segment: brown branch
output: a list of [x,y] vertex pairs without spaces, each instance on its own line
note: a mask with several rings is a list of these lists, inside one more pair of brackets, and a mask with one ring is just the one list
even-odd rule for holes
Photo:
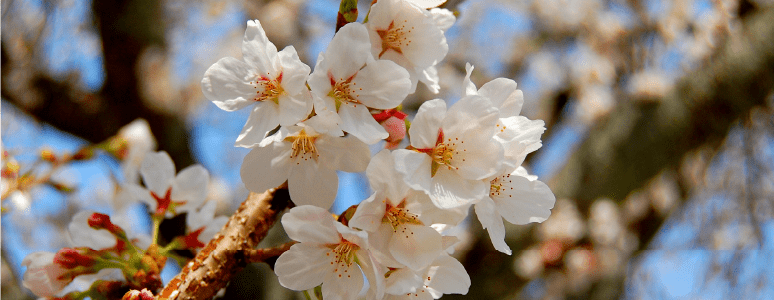
[[289,248],[288,243],[275,249],[263,250],[253,250],[266,235],[268,231],[274,224],[279,213],[284,210],[289,202],[289,198],[285,195],[277,195],[279,189],[286,190],[286,184],[278,188],[271,189],[261,194],[251,193],[220,231],[197,256],[186,265],[180,274],[171,280],[156,299],[211,299],[220,289],[224,288],[236,273],[244,268],[248,263],[253,262],[257,259],[263,259],[278,255],[285,247]]

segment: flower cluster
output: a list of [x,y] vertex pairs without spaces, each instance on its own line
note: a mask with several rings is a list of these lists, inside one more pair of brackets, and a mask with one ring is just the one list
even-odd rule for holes
[[[436,67],[449,51],[444,32],[456,21],[449,10],[433,8],[444,1],[379,0],[372,5],[365,23],[351,22],[341,26],[312,69],[300,61],[292,45],[277,53],[257,20],[248,22],[242,46],[243,60],[223,58],[207,70],[201,83],[204,94],[220,108],[230,111],[253,105],[254,109],[235,145],[250,148],[241,168],[242,181],[249,190],[259,193],[286,182],[295,206],[280,220],[290,238],[299,242],[278,258],[274,269],[282,286],[296,290],[318,289],[324,299],[355,299],[368,281],[367,299],[433,299],[449,293],[466,294],[471,281],[462,265],[450,255],[457,240],[442,233],[460,223],[472,206],[497,250],[508,254],[503,219],[515,224],[546,221],[556,200],[547,186],[521,167],[526,155],[540,148],[544,124],[519,115],[524,97],[512,79],[498,78],[478,88],[469,80],[473,67],[468,64],[464,96],[449,107],[442,98],[424,102],[410,123],[399,107],[404,99],[415,90],[419,81],[436,94],[440,87]],[[327,212],[337,194],[337,171],[366,172],[373,194],[338,217]],[[384,140],[386,149],[372,157],[368,146]],[[409,147],[391,151],[406,137],[408,127]]]
[[[168,258],[183,260],[171,250],[194,250],[202,248],[227,221],[227,217],[215,217],[215,201],[205,201],[209,179],[208,172],[200,165],[191,166],[176,174],[174,165],[167,152],[145,152],[139,171],[145,186],[130,182],[119,188],[115,196],[115,202],[121,204],[112,218],[105,214],[89,211],[82,211],[76,214],[69,226],[69,237],[74,247],[62,249],[55,253],[37,252],[26,256],[22,264],[27,267],[22,284],[39,297],[61,297],[65,299],[82,299],[87,296],[96,299],[121,297],[126,290],[146,288],[155,291],[162,285],[160,274]],[[185,234],[175,238],[165,245],[160,245],[159,230],[161,222],[165,219],[181,213],[187,213]],[[144,203],[148,208],[153,225],[153,233],[134,232],[132,224],[136,221],[126,217],[132,202]]]

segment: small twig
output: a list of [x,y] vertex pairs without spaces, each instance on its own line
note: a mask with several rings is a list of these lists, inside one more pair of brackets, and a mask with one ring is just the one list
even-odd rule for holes
[[277,257],[289,249],[292,245],[296,244],[295,240],[281,245],[269,248],[255,249],[249,250],[245,252],[245,261],[248,263],[252,263],[263,262],[268,259],[273,257]]

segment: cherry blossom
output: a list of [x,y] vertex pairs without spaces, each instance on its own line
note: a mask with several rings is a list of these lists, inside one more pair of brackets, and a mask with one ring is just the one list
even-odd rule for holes
[[385,279],[385,300],[418,299],[425,300],[436,299],[440,298],[443,294],[467,294],[469,288],[471,283],[469,276],[461,263],[447,254],[441,254],[427,267],[417,271],[412,270],[408,268],[398,269],[388,273]]
[[[324,209],[313,206],[296,206],[283,216],[281,222],[288,236],[299,243],[294,245],[277,259],[275,266],[275,271],[282,286],[295,290],[307,290],[322,284],[323,299],[356,299],[364,284],[363,271],[370,280],[380,280],[384,276],[375,276],[375,264],[367,250],[368,246],[367,242],[368,238],[366,232],[354,230],[336,221],[331,214]],[[368,282],[372,287],[381,285],[380,283]],[[382,298],[380,293],[373,293],[374,297]]]
[[422,81],[432,92],[437,93],[439,89],[437,71],[433,67],[447,55],[448,46],[444,33],[437,25],[432,14],[425,9],[419,7],[409,1],[395,0],[382,0],[375,3],[371,8],[367,25],[371,43],[371,52],[377,58],[391,60],[403,67],[409,72],[411,80],[411,92],[415,91],[418,80]]
[[189,248],[197,248],[204,247],[221,229],[227,222],[228,218],[224,216],[214,217],[217,203],[214,201],[208,201],[199,209],[188,213],[186,217],[186,223],[192,233],[187,236],[186,245]]
[[377,257],[383,265],[390,267],[401,267],[406,266],[415,270],[423,268],[433,261],[442,250],[442,242],[441,235],[434,229],[429,226],[430,219],[422,218],[422,211],[427,210],[417,198],[428,197],[423,193],[411,190],[403,181],[402,176],[395,170],[393,157],[388,150],[383,150],[373,157],[366,171],[371,187],[375,192],[371,197],[361,202],[349,223],[350,226],[368,231]]
[[485,84],[479,89],[471,82],[470,77],[474,67],[466,63],[466,76],[463,83],[467,95],[478,95],[489,99],[499,111],[499,117],[496,127],[495,139],[503,145],[504,151],[504,167],[511,170],[521,165],[528,154],[542,147],[541,136],[545,130],[544,122],[540,120],[531,120],[519,115],[524,102],[522,91],[517,89],[517,83],[511,79],[501,78],[495,79]]
[[209,181],[209,172],[200,165],[189,166],[175,175],[175,166],[169,155],[165,151],[160,152],[148,153],[143,161],[140,172],[146,188],[135,185],[126,186],[134,195],[147,204],[154,214],[164,216],[171,216],[177,213],[188,212],[197,208],[204,202]]
[[502,219],[514,224],[521,225],[536,222],[543,222],[551,215],[550,209],[554,206],[556,199],[547,185],[537,180],[537,176],[529,175],[524,167],[519,167],[512,172],[499,175],[490,180],[490,191],[489,196],[484,198],[479,202],[475,204],[475,211],[483,227],[487,229],[492,243],[497,250],[510,255],[511,251],[505,242],[505,231]]
[[309,85],[315,98],[315,111],[327,110],[337,112],[341,129],[357,137],[368,145],[388,137],[388,133],[373,119],[368,108],[389,109],[398,106],[409,93],[410,83],[408,72],[400,66],[389,60],[375,60],[369,51],[370,43],[366,27],[359,23],[349,23],[341,28],[335,35],[327,50],[319,56],[314,72],[309,76]]
[[503,152],[502,145],[493,138],[499,110],[494,107],[488,99],[475,95],[463,97],[447,111],[445,102],[439,99],[428,101],[422,104],[409,130],[412,150],[404,149],[394,150],[396,169],[403,175],[405,181],[411,188],[423,191],[429,195],[433,203],[440,208],[454,208],[469,204],[484,197],[488,191],[488,185],[482,180],[496,174],[502,166]]
[[54,262],[55,254],[50,252],[35,252],[25,257],[21,266],[26,266],[27,270],[25,271],[22,284],[36,295],[40,297],[53,297],[73,280],[73,276],[68,276],[69,270],[61,265]]
[[260,193],[270,188],[278,186],[287,180],[291,199],[298,205],[314,205],[328,209],[336,196],[338,184],[337,170],[348,172],[363,172],[367,167],[370,157],[368,146],[353,136],[341,137],[320,132],[334,132],[331,117],[321,114],[295,126],[281,128],[277,134],[268,137],[245,157],[241,169],[242,181],[249,190]]
[[306,118],[312,110],[312,104],[306,81],[311,69],[300,60],[294,46],[289,46],[278,52],[275,45],[269,41],[258,20],[249,20],[242,44],[243,61],[230,57],[222,58],[206,71],[202,80],[202,90],[205,96],[221,109],[228,111],[235,111],[254,104],[254,108],[236,142],[237,147],[253,147],[263,139],[266,133],[279,125],[290,126]]

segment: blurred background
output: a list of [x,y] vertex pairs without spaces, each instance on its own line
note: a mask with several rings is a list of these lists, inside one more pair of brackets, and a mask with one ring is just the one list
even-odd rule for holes
[[[446,32],[451,51],[439,67],[442,91],[436,96],[421,85],[403,106],[412,115],[422,101],[437,98],[454,101],[460,97],[466,61],[476,66],[472,78],[477,87],[499,76],[514,79],[525,94],[522,115],[547,122],[542,148],[528,157],[524,166],[552,188],[558,199],[549,219],[541,224],[518,226],[506,223],[507,241],[514,255],[498,253],[474,217],[457,233],[463,241],[455,254],[468,270],[473,283],[467,296],[449,295],[443,299],[774,299],[774,206],[774,41],[774,0],[450,0],[444,5],[459,15],[456,24]],[[2,0],[2,126],[3,166],[16,161],[23,172],[34,168],[41,149],[70,154],[88,143],[101,143],[138,117],[147,120],[159,150],[170,152],[178,170],[198,162],[211,171],[210,199],[218,201],[218,214],[229,216],[247,195],[239,177],[239,167],[248,150],[232,146],[247,117],[248,110],[226,113],[204,98],[199,85],[205,69],[224,56],[241,57],[241,41],[247,19],[258,19],[279,49],[294,44],[302,60],[311,66],[333,35],[339,2],[294,0],[168,1]],[[21,285],[22,259],[31,252],[69,247],[66,229],[72,215],[82,209],[110,212],[121,204],[113,201],[116,184],[133,181],[114,158],[101,154],[96,159],[59,168],[50,174],[53,183],[2,200],[2,295],[9,299],[33,299]],[[265,264],[250,265],[230,284],[225,298],[266,299],[300,299],[300,294],[283,289]],[[368,196],[366,180],[359,174],[341,174],[336,213]],[[167,281],[180,269],[169,263],[164,275]],[[283,239],[280,231],[269,236],[269,246]],[[141,231],[150,227],[139,213],[136,222]],[[361,21],[371,1],[360,1]]]

